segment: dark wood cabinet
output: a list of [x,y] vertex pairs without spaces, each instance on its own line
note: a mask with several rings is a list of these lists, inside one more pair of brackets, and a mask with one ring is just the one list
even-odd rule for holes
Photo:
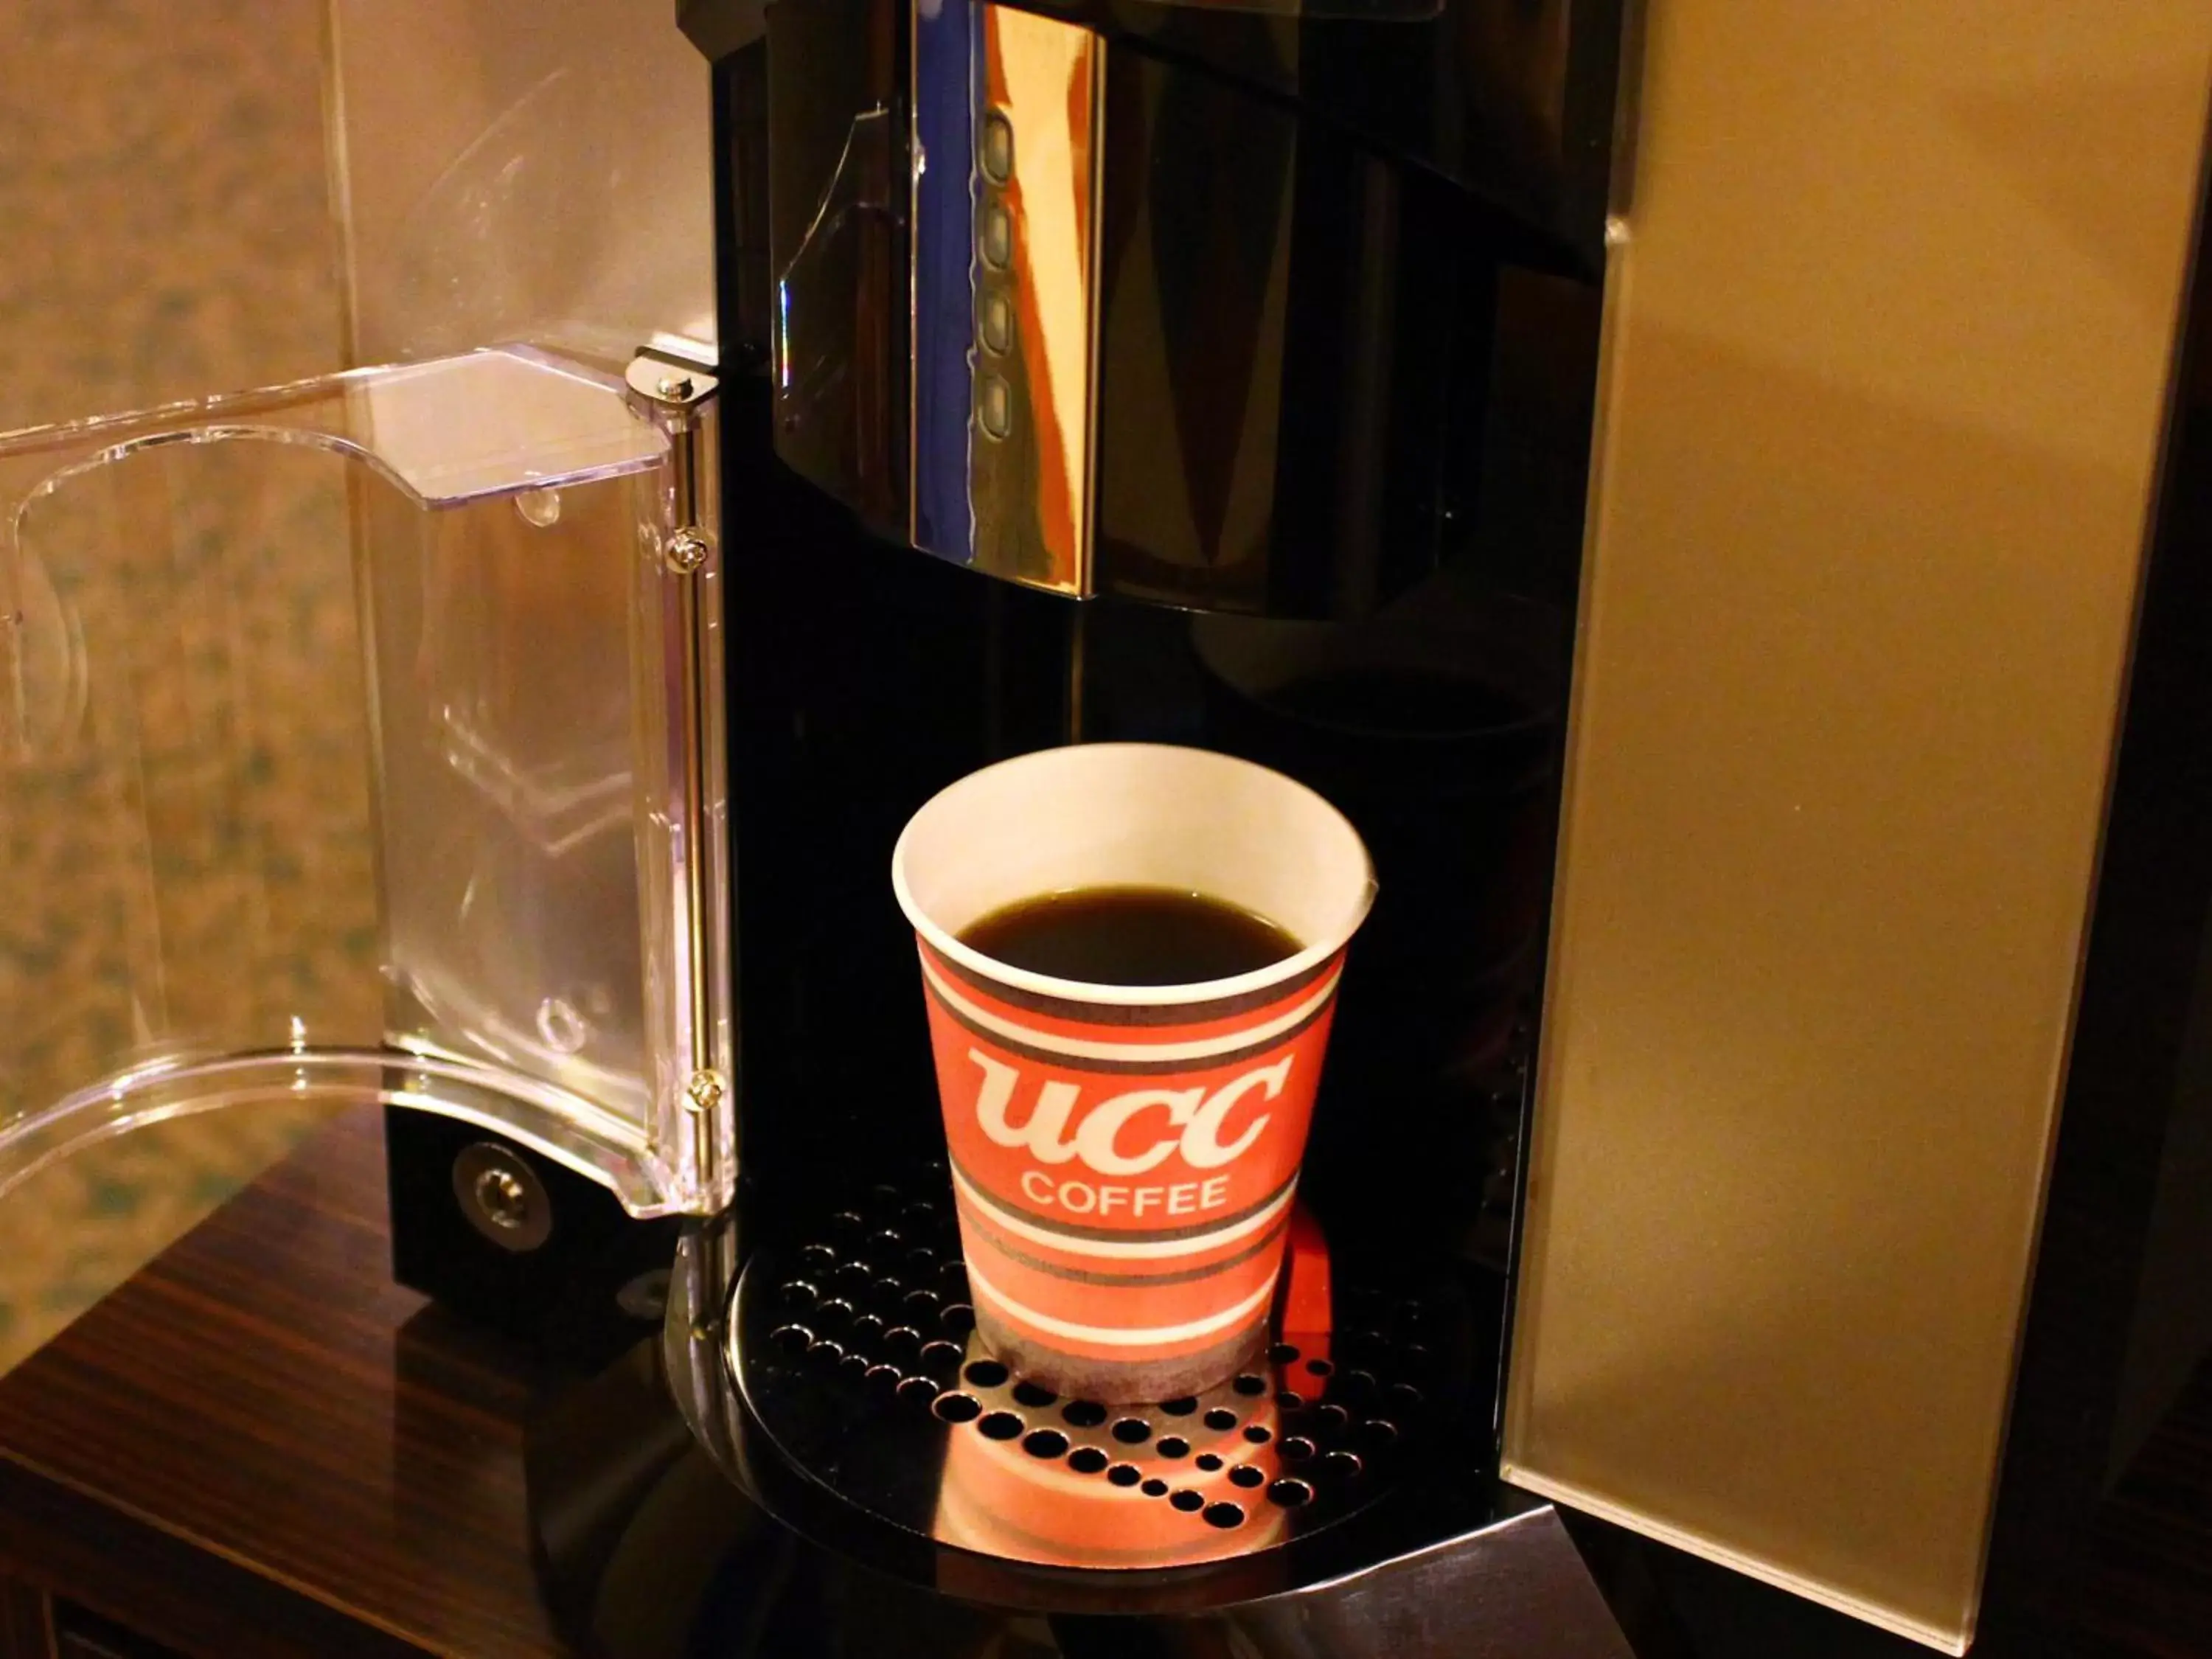
[[380,1120],[372,1109],[337,1121],[0,1382],[0,1659],[289,1659],[434,1654],[460,1659],[548,1659],[568,1654],[538,1595],[530,1559],[522,1467],[522,1420],[536,1390],[550,1380],[508,1348],[391,1283]]

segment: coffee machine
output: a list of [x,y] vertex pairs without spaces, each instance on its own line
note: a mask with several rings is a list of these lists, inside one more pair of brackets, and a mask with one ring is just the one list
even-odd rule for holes
[[[16,1182],[83,1141],[207,1108],[328,1097],[387,1108],[399,1275],[592,1371],[548,1408],[533,1461],[548,1594],[608,1653],[1880,1653],[2042,1651],[2094,1503],[2212,1339],[2188,1271],[2206,1209],[2199,957],[2212,902],[2204,778],[2203,285],[2195,264],[2212,26],[2178,3],[2115,21],[1964,1],[1788,21],[1729,0],[685,0],[677,16],[601,23],[690,58],[586,57],[626,97],[548,70],[493,125],[556,166],[450,170],[377,239],[374,191],[355,188],[356,325],[399,366],[5,440],[3,746],[18,787],[79,792],[91,856],[148,874],[115,922],[113,1000],[18,1028],[4,1160]],[[1103,739],[1190,743],[1274,765],[1341,805],[1373,850],[1382,896],[1351,958],[1267,1359],[1208,1396],[1109,1411],[1009,1376],[974,1343],[912,950],[886,877],[899,826],[945,783],[1027,750]],[[562,276],[617,238],[561,194],[596,165],[592,131],[647,149],[626,181],[708,167],[712,222],[584,286],[510,332],[478,283],[485,224]],[[234,591],[289,605],[235,610],[262,696],[326,709],[327,811],[276,822],[247,734],[194,718],[210,640],[168,620]],[[241,916],[253,941],[325,934],[358,972],[227,998],[184,970]],[[309,599],[308,544],[354,605],[356,641],[285,636]],[[627,187],[607,194],[665,234],[682,204]],[[375,9],[341,6],[359,86]],[[365,923],[309,899],[346,887],[374,899]]]

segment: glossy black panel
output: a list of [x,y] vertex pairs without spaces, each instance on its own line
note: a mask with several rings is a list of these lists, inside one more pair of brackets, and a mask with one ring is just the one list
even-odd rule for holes
[[723,361],[757,367],[767,363],[773,342],[775,300],[771,226],[767,48],[764,35],[731,54],[725,70],[714,77],[717,196],[718,199],[716,262]]
[[1334,1231],[1345,1248],[1462,1257],[1502,1269],[1508,1240],[1522,1076],[1550,884],[1566,645],[1565,620],[1556,611],[1444,580],[1431,583],[1385,617],[1346,628],[1201,618],[1193,629],[1203,680],[1204,741],[1297,776],[1334,800],[1358,826],[1375,860],[1381,890],[1345,978],[1303,1190],[1324,1213],[1343,1218]]
[[907,143],[902,4],[891,0],[787,0],[768,9],[767,143],[771,293],[778,325],[774,365],[778,449],[791,465],[885,532],[904,538],[908,412]]
[[1619,0],[1441,0],[1437,5],[1359,9],[1346,4],[1194,5],[1188,0],[1009,0],[1025,9],[1088,24],[1130,48],[1187,64],[1296,106],[1318,124],[1352,132],[1362,144],[1448,179],[1592,271],[1599,265],[1621,56],[1622,8]]
[[[1370,146],[1451,179],[1592,272],[1598,267],[1623,71],[1625,0],[1006,0],[1006,3],[1095,28],[1127,46],[1200,68],[1306,109],[1324,123],[1356,132]],[[763,0],[679,0],[682,24],[704,52],[717,62],[760,36]]]
[[1358,615],[1435,567],[1443,548],[1455,375],[1483,380],[1495,265],[1459,193],[1231,82],[1132,51],[1116,51],[1108,63],[1103,169],[1097,527],[1099,591],[1202,608],[1283,616]]
[[[730,55],[763,88],[732,73],[727,127],[744,133],[729,207],[744,228],[726,284],[740,341],[770,325],[778,453],[884,538],[1054,588],[1242,614],[1331,618],[1369,613],[1447,561],[1464,538],[1498,448],[1522,440],[1487,406],[1510,275],[1569,274],[1591,301],[1570,330],[1593,339],[1618,28],[1592,8],[1465,2],[1425,21],[1368,21],[1146,6],[1068,9],[1109,40],[1097,120],[1071,106],[1066,176],[1030,179],[1036,189],[1073,187],[1096,214],[1095,289],[1016,238],[1011,285],[1066,341],[1092,341],[1096,360],[1054,414],[1052,453],[1024,426],[995,434],[978,406],[974,287],[991,260],[970,245],[969,81],[968,10],[911,10],[912,0],[783,0],[767,9],[764,71],[756,46]],[[997,555],[998,519],[1055,479],[1074,487],[1036,557]]]

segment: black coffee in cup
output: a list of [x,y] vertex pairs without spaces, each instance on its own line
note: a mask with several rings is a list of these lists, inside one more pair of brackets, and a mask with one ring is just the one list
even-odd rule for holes
[[1104,885],[1046,894],[999,908],[958,933],[961,942],[997,962],[1032,973],[1094,984],[1130,986],[1194,984],[1255,972],[1298,953],[1303,944],[1279,925],[1231,902],[1200,894],[1161,887]]

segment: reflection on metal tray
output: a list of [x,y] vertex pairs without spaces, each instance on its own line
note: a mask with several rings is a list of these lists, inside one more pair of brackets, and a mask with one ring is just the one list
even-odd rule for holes
[[[1499,1485],[1487,1468],[1487,1360],[1463,1341],[1473,1313],[1448,1286],[1401,1299],[1349,1291],[1337,1278],[1328,1349],[1294,1338],[1267,1366],[1262,1389],[1104,1415],[972,1368],[946,1193],[920,1200],[883,1188],[830,1221],[827,1200],[776,1219],[741,1210],[687,1227],[673,1267],[665,1335],[601,1374],[556,1390],[532,1424],[528,1443],[533,1556],[563,1632],[597,1659],[1632,1659],[1603,1595],[1553,1507]],[[950,1469],[959,1459],[1050,1492],[1110,1492],[1164,1571],[1070,1570],[1068,1506],[1032,1501],[1024,1515],[984,1492],[984,1526],[1022,1521],[1050,1540],[1026,1559],[981,1552],[1007,1542],[935,1531]],[[904,1512],[919,1524],[893,1524],[843,1495],[897,1464],[902,1446],[918,1449]],[[1206,1519],[1208,1476],[1245,1512],[1235,1528]],[[1306,1432],[1342,1405],[1352,1444]],[[1315,1492],[1304,1505],[1269,1500],[1274,1480],[1301,1481]],[[1389,1419],[1399,1440],[1362,1447],[1357,1425]],[[817,1292],[802,1316],[781,1294],[795,1279]],[[805,1354],[775,1348],[774,1331],[807,1329]],[[739,1238],[758,1227],[750,1263],[739,1279]],[[1351,1450],[1360,1466],[1325,1465],[1329,1450]],[[1177,1541],[1196,1552],[1170,1565],[1167,1546]],[[1422,1399],[1390,1390],[1410,1375]]]
[[835,1213],[799,1251],[757,1253],[742,1275],[727,1332],[727,1358],[747,1405],[784,1458],[813,1481],[872,1516],[934,1541],[1001,1559],[1049,1566],[1127,1570],[1183,1566],[1255,1553],[1313,1534],[1362,1510],[1389,1492],[1451,1414],[1433,1336],[1441,1322],[1422,1301],[1350,1289],[1336,1298],[1350,1334],[1288,1331],[1261,1361],[1207,1394],[1131,1408],[1061,1398],[1011,1373],[979,1345],[949,1200],[949,1196],[878,1186],[858,1206]]

